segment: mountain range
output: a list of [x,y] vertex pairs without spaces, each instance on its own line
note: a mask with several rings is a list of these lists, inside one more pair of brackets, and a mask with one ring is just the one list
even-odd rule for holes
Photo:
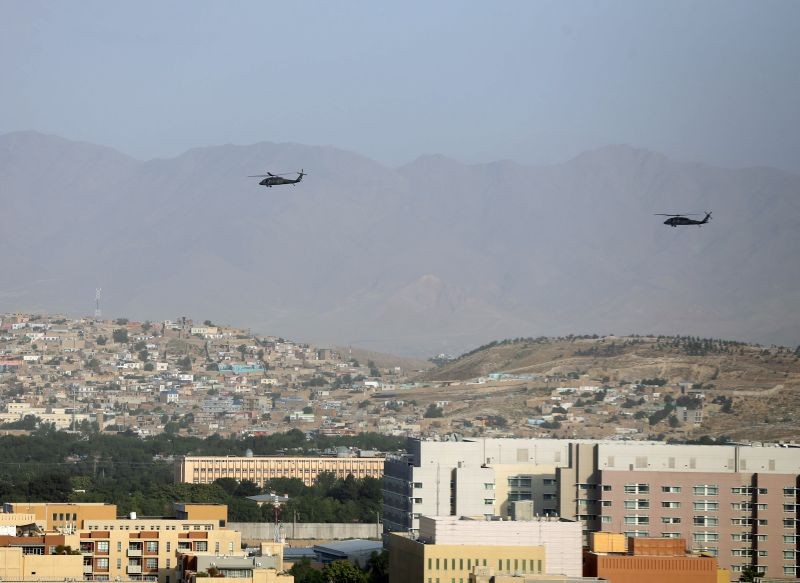
[[[0,134],[0,250],[0,312],[27,311],[91,315],[96,288],[101,288],[104,316],[154,320],[184,315],[320,344],[350,345],[415,356],[458,352],[498,338],[576,333],[646,333],[685,334],[789,345],[800,344],[800,176],[765,167],[730,169],[671,159],[660,154],[627,146],[608,146],[551,166],[527,166],[508,161],[468,165],[437,155],[426,155],[397,169],[335,147],[265,142],[246,146],[226,145],[193,149],[173,159],[137,160],[106,147],[30,132]],[[247,175],[302,170],[310,174],[298,185],[265,189]],[[654,213],[685,213],[713,211],[712,221],[702,227],[666,227]]]

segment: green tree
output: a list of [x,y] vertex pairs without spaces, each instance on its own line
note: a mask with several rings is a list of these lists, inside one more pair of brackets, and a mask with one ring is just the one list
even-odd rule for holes
[[369,571],[369,583],[389,583],[389,555],[387,550],[382,550],[380,553],[376,552],[372,552],[367,564]]
[[112,335],[113,340],[115,343],[122,344],[128,343],[129,339],[128,337],[128,333],[126,329],[114,329]]
[[95,340],[96,344],[101,345],[101,346],[106,344],[107,343],[107,339],[104,335],[99,335]]
[[739,577],[739,582],[753,582],[756,578],[763,577],[764,573],[763,571],[759,571],[755,566],[751,565],[747,565],[741,570]]
[[437,406],[432,402],[428,407],[423,415],[424,418],[438,418],[443,417],[443,409]]
[[360,569],[347,561],[335,561],[323,567],[322,574],[325,581],[331,583],[368,583],[367,575]]
[[324,577],[322,571],[316,569],[312,567],[310,559],[307,557],[303,557],[302,560],[294,564],[289,571],[290,574],[294,576],[295,583],[327,583],[327,581]]

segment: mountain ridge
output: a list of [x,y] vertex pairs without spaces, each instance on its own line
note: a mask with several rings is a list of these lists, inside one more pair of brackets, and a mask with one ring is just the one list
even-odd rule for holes
[[[106,312],[121,316],[195,314],[290,337],[417,356],[460,351],[495,337],[565,334],[588,329],[632,333],[643,330],[729,337],[742,340],[792,345],[800,342],[800,275],[793,267],[800,245],[793,219],[800,210],[800,176],[776,169],[731,169],[674,160],[661,154],[622,145],[600,148],[551,166],[526,166],[509,160],[469,165],[438,155],[426,155],[394,169],[354,152],[333,147],[267,143],[196,147],[174,158],[139,161],[105,147],[35,134],[36,148],[11,147],[17,133],[0,135],[0,202],[7,211],[0,242],[16,258],[0,275],[0,312],[34,307],[69,313],[91,313],[94,287],[103,287]],[[714,210],[713,221],[702,228],[667,228],[651,213]],[[310,172],[301,185],[261,189],[246,175],[296,168]],[[411,289],[430,294],[434,280],[448,301],[418,304]],[[70,167],[71,159],[91,161]]]

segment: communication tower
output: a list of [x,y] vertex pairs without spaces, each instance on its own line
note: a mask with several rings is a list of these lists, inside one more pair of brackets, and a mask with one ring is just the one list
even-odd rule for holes
[[101,311],[100,302],[101,288],[96,288],[94,318],[97,322],[101,320]]

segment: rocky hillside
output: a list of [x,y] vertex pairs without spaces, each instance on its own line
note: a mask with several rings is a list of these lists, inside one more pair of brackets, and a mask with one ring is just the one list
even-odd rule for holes
[[[485,415],[502,415],[515,421],[513,426],[519,428],[530,418],[539,415],[560,386],[577,388],[568,398],[579,403],[570,413],[587,417],[580,430],[592,437],[608,437],[616,426],[639,430],[635,438],[661,436],[681,439],[716,438],[723,435],[742,440],[800,440],[800,348],[766,347],[730,341],[684,337],[623,337],[585,337],[518,339],[493,343],[465,354],[455,360],[426,373],[418,380],[434,388],[432,400],[457,399],[459,403],[472,402],[472,407],[483,407]],[[702,423],[666,423],[675,410],[665,410],[680,398],[703,412]],[[581,393],[587,387],[618,394],[618,398],[603,405],[601,417],[593,416],[599,406],[582,407],[579,401],[592,402],[594,393]],[[550,433],[570,435],[574,430],[565,418],[563,427]],[[465,415],[466,409],[457,406],[449,411],[456,416]],[[503,398],[482,398],[499,393]],[[662,410],[666,411],[660,419],[656,414]]]

